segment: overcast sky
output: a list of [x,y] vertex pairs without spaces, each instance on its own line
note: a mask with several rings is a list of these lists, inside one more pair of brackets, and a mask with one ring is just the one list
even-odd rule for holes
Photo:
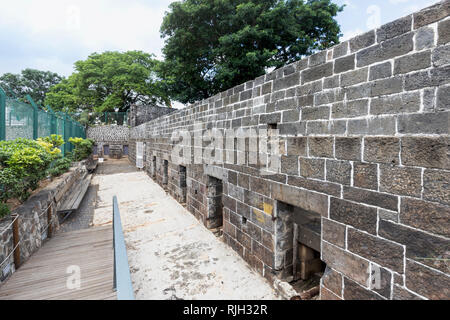
[[[0,74],[8,72],[17,73],[26,68],[33,68],[53,71],[66,76],[73,72],[73,62],[84,59],[92,52],[102,52],[106,50],[141,50],[153,53],[160,59],[163,41],[160,37],[159,30],[164,14],[172,0],[26,0],[0,0]],[[334,0],[335,3],[348,5],[337,18],[345,39],[428,6],[439,1],[427,0]]]

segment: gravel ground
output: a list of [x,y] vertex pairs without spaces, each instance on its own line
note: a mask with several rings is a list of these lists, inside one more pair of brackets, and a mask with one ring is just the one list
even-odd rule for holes
[[92,184],[98,184],[97,205],[94,214],[93,225],[103,225],[111,223],[112,213],[112,196],[117,195],[124,229],[132,280],[136,299],[228,299],[232,300],[243,299],[279,299],[278,295],[264,278],[252,270],[241,257],[203,226],[182,206],[172,198],[143,172],[136,169],[123,160],[108,160],[97,169],[102,174],[94,175]]

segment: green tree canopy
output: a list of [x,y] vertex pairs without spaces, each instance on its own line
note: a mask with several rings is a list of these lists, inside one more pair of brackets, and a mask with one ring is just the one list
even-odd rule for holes
[[41,103],[44,101],[46,94],[51,87],[59,83],[63,78],[56,73],[27,68],[19,74],[5,73],[0,78],[0,86],[4,87],[5,90],[11,90],[14,95],[19,99],[23,100],[28,93],[36,103]]
[[75,72],[67,79],[52,88],[48,94],[45,102],[60,111],[63,107],[67,111],[77,111],[86,110],[99,112],[108,111],[113,111],[117,108],[121,111],[126,111],[132,104],[140,102],[147,104],[153,103],[170,105],[170,101],[164,91],[160,81],[157,77],[156,68],[160,62],[151,55],[140,51],[116,52],[107,51],[103,53],[93,53],[85,60],[75,62]]
[[160,32],[165,41],[163,52],[166,61],[160,67],[161,74],[167,81],[168,88],[173,98],[184,103],[202,99],[264,74],[266,69],[272,67],[277,68],[300,59],[304,56],[338,43],[340,28],[334,17],[343,9],[329,0],[185,0],[172,3],[164,18]]

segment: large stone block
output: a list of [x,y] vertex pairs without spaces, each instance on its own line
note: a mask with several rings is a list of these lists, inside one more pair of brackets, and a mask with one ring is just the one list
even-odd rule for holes
[[405,115],[399,115],[398,120],[398,132],[402,134],[449,134],[449,118],[450,112],[440,112],[436,113],[411,114]]
[[434,5],[424,9],[418,12],[414,13],[414,29],[416,29],[425,26],[442,19],[449,15],[450,15],[450,1],[442,1]]
[[302,121],[313,120],[319,120],[323,119],[326,120],[330,118],[330,107],[328,106],[321,106],[317,107],[305,107],[301,109],[301,113],[302,115],[301,117]]
[[368,74],[369,70],[368,67],[367,67],[356,70],[348,72],[340,75],[340,78],[341,86],[344,87],[355,85],[363,82],[367,81]]
[[288,137],[286,141],[287,153],[287,155],[289,155],[306,156],[307,152],[307,137]]
[[387,40],[378,45],[362,50],[357,53],[357,67],[363,67],[375,63],[383,61],[394,58],[398,56],[404,55],[412,51],[414,47],[413,42],[413,38],[414,34],[411,32],[406,34],[405,34],[389,40]]
[[390,193],[420,198],[422,190],[422,170],[419,168],[404,167],[400,167],[388,165],[380,165],[380,191]]
[[335,294],[340,297],[342,293],[343,283],[342,275],[334,270],[328,267],[327,267],[322,277],[322,285]]
[[417,199],[405,198],[401,198],[400,215],[400,222],[403,224],[432,233],[444,236],[450,238],[450,207]]
[[346,277],[344,277],[344,299],[347,300],[383,300],[383,298],[372,291],[371,291],[366,288],[359,285],[353,281],[350,280]]
[[402,274],[404,269],[404,251],[403,246],[359,231],[352,228],[349,228],[347,236],[347,247],[349,251],[372,261],[380,265]]
[[335,120],[333,121],[308,121],[307,124],[307,134],[328,135],[326,134],[335,135],[341,135],[345,133],[346,131],[346,120]]
[[337,271],[359,283],[363,285],[367,285],[368,280],[369,276],[369,263],[368,261],[324,241],[322,241],[322,251],[321,253],[322,259],[327,265],[329,267]]
[[426,52],[421,52],[405,56],[395,59],[394,68],[394,73],[395,75],[399,74],[403,74],[418,70],[425,69],[431,66],[431,51],[424,51]]
[[423,199],[431,201],[439,202],[443,204],[450,205],[450,171],[434,170],[425,170],[423,176]]
[[300,160],[300,175],[307,178],[311,178],[324,180],[325,176],[324,174],[324,170],[325,160],[323,159],[319,159],[305,158],[301,157]]
[[426,167],[429,168],[437,168],[450,169],[449,157],[447,153],[450,143],[449,139],[445,137],[436,138],[426,137],[402,137],[401,153],[402,165]]
[[272,186],[272,198],[289,204],[295,206],[299,207],[305,210],[318,213],[322,216],[328,216],[328,196],[314,192],[309,191],[296,188],[291,186],[274,183]]
[[332,244],[345,249],[346,235],[346,226],[329,219],[322,218],[322,239]]
[[436,269],[445,272],[449,271],[445,259],[449,259],[449,254],[448,250],[450,243],[450,241],[440,237],[436,236],[389,221],[381,219],[379,222],[378,233],[379,236],[393,241],[406,246],[406,257],[412,259]]
[[421,50],[433,47],[434,45],[435,33],[433,29],[429,27],[423,27],[419,29],[416,31],[415,42],[416,50]]
[[309,152],[309,156],[316,157],[326,157],[330,158],[333,157],[334,138],[330,137],[309,137],[308,140]]
[[376,96],[392,94],[401,92],[403,89],[403,78],[398,76],[390,78],[375,81],[372,83],[371,91],[371,95],[372,97]]
[[335,137],[335,156],[337,159],[348,160],[354,160],[356,161],[361,160],[361,146],[362,140],[361,138],[345,137]]
[[412,27],[412,17],[413,16],[409,15],[386,24],[377,29],[377,41],[380,42],[387,40],[411,31]]
[[437,99],[436,106],[438,111],[444,111],[450,109],[450,86],[444,86],[446,87],[442,87],[438,88],[437,95]]
[[368,189],[377,190],[378,186],[378,165],[376,164],[369,163],[355,162],[353,165],[353,185],[356,187],[364,188]]
[[364,116],[368,114],[368,99],[363,99],[359,100],[355,100],[335,103],[332,105],[332,109],[331,116],[333,119],[346,118],[359,117]]
[[341,193],[341,186],[337,184],[328,182],[322,181],[313,180],[301,177],[293,176],[288,176],[288,184],[293,186],[300,187],[306,189],[339,197]]
[[396,211],[398,208],[398,197],[391,195],[363,189],[348,187],[344,186],[343,190],[344,198],[350,200],[357,202],[364,203],[369,205],[376,206],[390,210]]
[[414,92],[412,93],[408,93],[397,95],[393,95],[376,98],[372,98],[370,105],[370,114],[376,115],[387,114],[407,113],[419,111],[421,102],[420,92]]
[[447,46],[443,46],[436,48],[433,52],[432,57],[433,65],[437,67],[439,67],[450,63],[450,45],[445,45]]
[[346,71],[353,70],[355,67],[355,56],[354,54],[342,58],[336,59],[334,63],[334,73],[341,73]]
[[377,216],[377,209],[359,204],[353,203],[349,201],[332,197],[330,201],[330,218],[339,222],[350,225],[358,229],[366,231],[370,233],[375,234],[376,232]]
[[333,75],[333,64],[334,63],[331,62],[324,64],[307,69],[302,71],[301,76],[302,84],[303,84]]
[[351,52],[355,52],[361,49],[366,48],[374,44],[375,42],[375,31],[373,30],[357,36],[353,38],[349,41],[350,46],[350,50]]
[[371,162],[377,162],[395,164],[399,164],[400,142],[399,138],[389,137],[366,137],[364,140],[364,161]]
[[446,44],[446,43],[450,42],[450,21],[448,18],[447,20],[441,21],[438,25],[438,44]]
[[387,62],[381,63],[370,67],[370,71],[369,80],[371,81],[386,78],[392,76],[392,66],[391,62]]
[[407,258],[406,263],[406,287],[411,290],[429,299],[438,300],[450,300],[450,277],[446,274],[440,273],[419,264]]
[[330,160],[326,159],[326,179],[329,181],[338,183],[346,185],[350,185],[351,179],[351,173],[352,167],[349,161]]

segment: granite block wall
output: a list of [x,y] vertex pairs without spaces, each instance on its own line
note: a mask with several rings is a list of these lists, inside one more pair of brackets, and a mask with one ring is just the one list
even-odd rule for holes
[[[146,171],[178,200],[185,198],[187,209],[209,228],[223,227],[223,240],[256,270],[270,281],[292,274],[292,219],[302,219],[302,212],[316,215],[320,222],[320,258],[326,265],[321,281],[321,299],[450,299],[450,275],[449,265],[450,245],[450,196],[449,127],[450,57],[449,28],[450,1],[441,1],[435,5],[382,26],[299,61],[182,109],[130,129],[130,160],[135,162],[135,142],[146,142]],[[194,135],[213,129],[220,131],[238,129],[279,129],[280,172],[268,175],[249,162],[251,151],[245,150],[245,163],[177,165],[171,157],[175,144],[172,134],[186,130]],[[236,152],[236,145],[218,145],[218,152]],[[260,163],[264,164],[268,156],[266,150],[258,148],[257,155]],[[192,152],[209,150],[210,144],[204,142],[191,148]],[[286,206],[294,208],[289,219],[282,219]]]

